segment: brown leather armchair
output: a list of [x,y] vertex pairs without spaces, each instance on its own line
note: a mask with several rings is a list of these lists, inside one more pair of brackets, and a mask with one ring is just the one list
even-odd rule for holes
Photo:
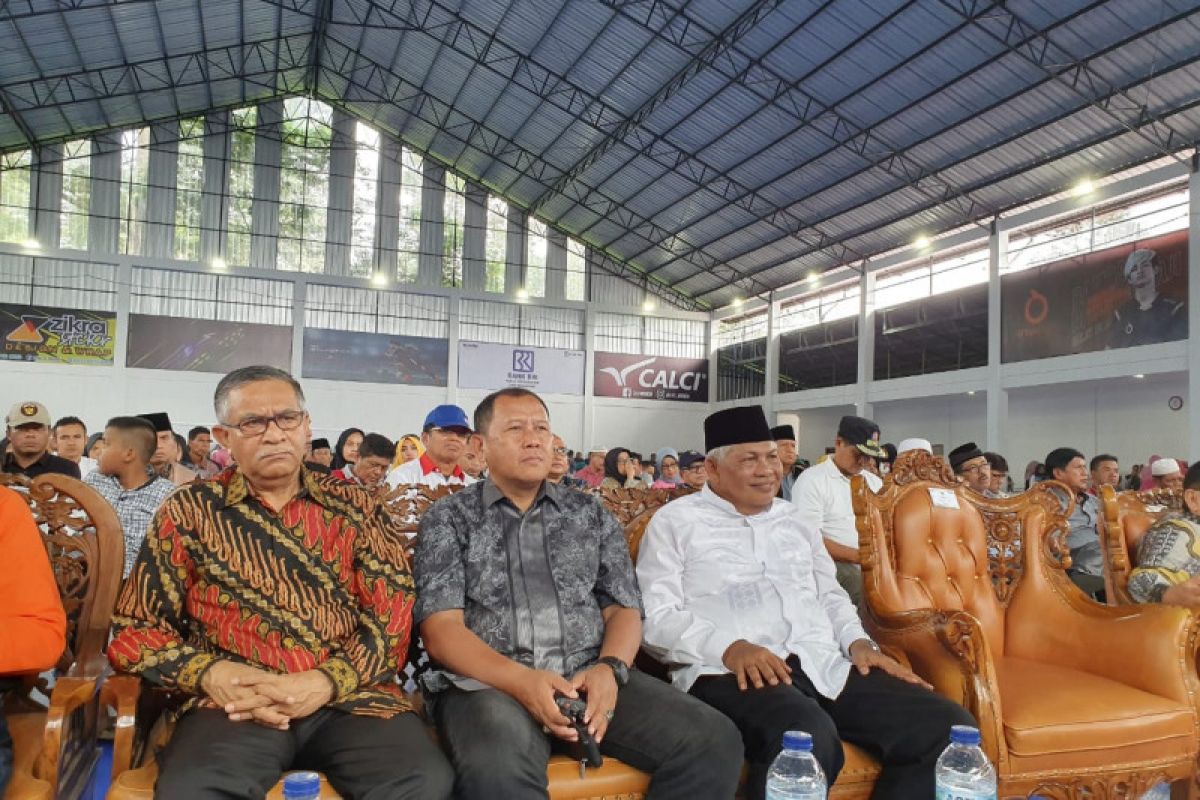
[[[160,690],[144,693],[137,677],[118,675],[107,682],[103,700],[117,712],[112,776],[113,780],[107,795],[108,800],[152,800],[158,768],[154,755],[169,739],[171,727],[161,711],[171,705],[172,697]],[[584,777],[580,778],[578,762],[564,756],[551,756],[547,776],[551,800],[640,800],[648,789],[650,776],[607,756],[602,767],[588,770]],[[446,486],[434,488],[417,485],[401,485],[388,492],[385,502],[396,532],[409,540],[408,552],[411,557],[421,514],[433,503],[457,491],[461,487]],[[419,648],[414,648],[403,679],[413,681],[427,662]],[[321,800],[336,800],[340,797],[322,776]],[[269,799],[283,796],[281,780],[268,795]]]
[[[0,484],[16,490],[28,503],[43,537],[67,616],[67,648],[58,664],[59,674],[51,690],[35,676],[28,676],[19,688],[9,693],[4,710],[14,746],[14,772],[4,795],[5,800],[61,800],[81,797],[100,754],[97,742],[99,714],[98,689],[108,669],[103,652],[122,573],[124,554],[121,526],[111,506],[90,487],[65,475],[47,474],[31,480],[21,476],[0,473]],[[35,688],[49,693],[49,705],[43,705],[32,695]]]
[[915,671],[935,686],[937,692],[964,705],[978,719],[985,751],[998,770],[1000,796],[1102,797],[1139,795],[1156,782],[1190,779],[1196,766],[1198,719],[1193,700],[1200,685],[1194,669],[1198,624],[1185,610],[1162,607],[1113,608],[1090,601],[1064,574],[1071,561],[1064,541],[1072,501],[1065,486],[1050,481],[1013,498],[992,501],[964,488],[942,459],[916,452],[900,460],[879,494],[870,493],[861,477],[852,480],[852,494],[860,537],[867,627],[878,641],[903,651]]
[[1183,508],[1182,493],[1167,489],[1115,492],[1110,486],[1103,486],[1099,494],[1105,529],[1102,541],[1105,565],[1106,598],[1110,605],[1129,605],[1134,604],[1127,587],[1131,572],[1137,565],[1138,546],[1152,524],[1168,512],[1179,511]]

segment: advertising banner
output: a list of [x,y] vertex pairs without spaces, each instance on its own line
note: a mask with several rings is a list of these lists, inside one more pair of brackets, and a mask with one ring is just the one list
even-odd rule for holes
[[1004,363],[1187,339],[1187,231],[1179,231],[1167,235],[1089,253],[1004,276],[1001,282],[1002,320],[1002,359]]
[[32,306],[19,304],[0,304],[0,330],[4,334],[2,360],[66,364],[109,365],[114,364],[116,313],[110,312]]
[[596,352],[595,357],[594,396],[701,402],[708,402],[708,359],[700,359]]
[[449,341],[441,339],[325,329],[304,330],[302,372],[304,378],[428,386],[447,386]]
[[459,344],[458,387],[494,390],[509,387],[521,387],[540,393],[582,395],[584,390],[586,356],[583,350],[559,349],[464,341]]
[[285,370],[290,368],[292,327],[237,322],[130,314],[126,365],[135,368],[224,373],[248,365],[271,365]]

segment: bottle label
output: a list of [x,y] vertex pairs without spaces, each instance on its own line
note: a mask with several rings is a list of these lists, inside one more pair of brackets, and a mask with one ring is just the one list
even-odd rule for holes
[[987,790],[981,790],[959,789],[938,786],[936,790],[936,800],[997,800],[997,794],[995,789]]

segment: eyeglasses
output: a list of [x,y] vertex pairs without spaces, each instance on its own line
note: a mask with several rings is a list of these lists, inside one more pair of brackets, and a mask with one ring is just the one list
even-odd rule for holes
[[568,453],[568,449],[563,447],[558,448],[553,448],[553,454],[561,456],[566,456]]
[[281,431],[289,431],[298,428],[308,415],[305,411],[292,410],[283,412],[269,417],[249,417],[235,424],[221,423],[224,427],[235,428],[244,436],[250,437],[264,435],[273,421]]

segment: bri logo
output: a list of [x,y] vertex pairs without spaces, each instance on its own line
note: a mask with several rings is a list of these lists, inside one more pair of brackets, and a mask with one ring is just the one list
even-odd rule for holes
[[513,351],[512,366],[512,371],[518,373],[531,373],[535,371],[535,354],[533,350],[516,349]]

